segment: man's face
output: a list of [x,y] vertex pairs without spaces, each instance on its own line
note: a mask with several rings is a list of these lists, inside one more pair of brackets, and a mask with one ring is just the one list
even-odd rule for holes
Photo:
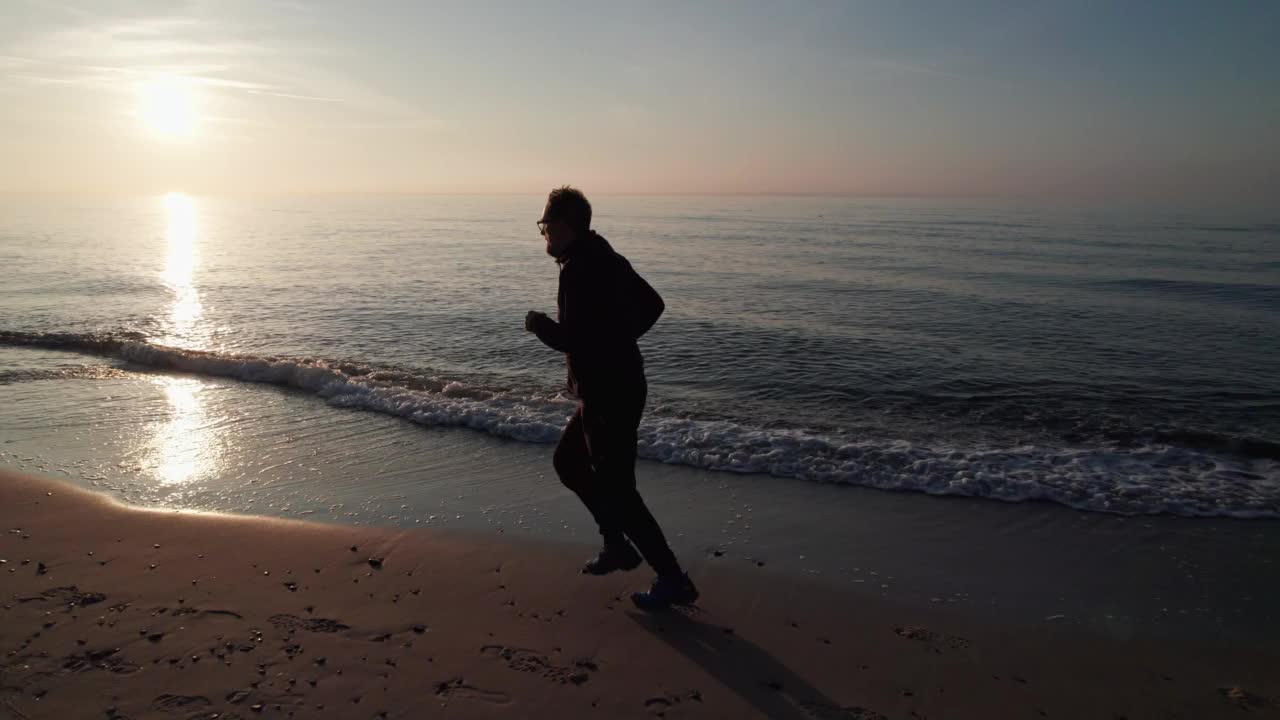
[[539,227],[546,244],[546,252],[553,257],[561,257],[575,238],[571,228],[564,221],[550,218],[545,207],[542,217],[538,222]]

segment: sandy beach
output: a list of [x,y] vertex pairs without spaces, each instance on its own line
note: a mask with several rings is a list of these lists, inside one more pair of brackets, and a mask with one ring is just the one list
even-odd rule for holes
[[1280,2],[1198,3],[619,3],[0,0],[0,337],[0,720],[774,719],[779,720],[1280,720],[1280,54]]
[[1095,636],[1069,628],[996,624],[948,607],[910,606],[798,579],[694,564],[704,598],[691,610],[646,616],[631,608],[626,593],[648,581],[642,572],[599,579],[577,574],[587,548],[464,532],[359,528],[250,517],[140,510],[54,480],[5,472],[0,478],[3,673],[0,677],[0,715],[17,718],[213,718],[264,717],[389,718],[447,717],[1106,718],[1280,717],[1280,655],[1177,643]]

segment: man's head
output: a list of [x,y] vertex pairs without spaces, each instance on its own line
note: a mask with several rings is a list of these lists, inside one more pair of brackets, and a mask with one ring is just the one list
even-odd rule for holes
[[570,186],[566,185],[550,191],[541,219],[537,222],[541,232],[546,241],[546,252],[556,258],[562,257],[575,240],[589,232],[592,212],[590,203],[582,192]]

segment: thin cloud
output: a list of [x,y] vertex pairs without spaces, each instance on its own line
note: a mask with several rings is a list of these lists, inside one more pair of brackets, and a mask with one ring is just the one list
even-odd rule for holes
[[262,95],[291,99],[331,103],[343,103],[347,101],[337,98],[324,97],[281,92],[259,89],[251,89],[247,91],[251,94]]
[[49,59],[116,60],[124,61],[176,57],[219,57],[272,54],[270,49],[263,45],[226,41],[212,42],[200,37],[217,31],[217,27],[207,23],[181,18],[154,19],[56,30],[39,35],[19,44],[15,50],[20,54]]
[[[189,15],[201,6],[189,6],[177,16],[142,18],[110,17],[91,11],[75,11],[76,18],[67,17],[70,8],[59,9],[60,21],[29,32],[0,47],[0,87],[15,88],[23,85],[64,86],[121,94],[137,92],[138,85],[160,75],[177,77],[228,98],[256,96],[344,109],[350,124],[379,123],[417,127],[435,125],[436,119],[414,103],[378,92],[373,85],[351,77],[347,68],[316,60],[331,57],[333,49],[261,44],[263,26],[230,24],[218,18]],[[243,104],[235,106],[258,122],[270,116]]]
[[225,71],[225,66],[134,66],[130,67],[59,62],[28,57],[6,55],[0,57],[0,67],[19,68],[24,71],[7,74],[9,79],[31,83],[51,85],[72,85],[104,90],[131,88],[137,83],[161,75],[176,76],[195,84],[207,87],[241,91],[248,93],[314,102],[341,103],[346,102],[339,98],[288,92],[289,88],[258,82],[232,79],[204,74],[200,72]]
[[153,65],[149,66],[117,66],[70,63],[15,56],[0,56],[0,65],[12,68],[23,68],[24,72],[9,76],[36,82],[80,85],[105,89],[109,89],[160,75],[178,76],[197,84],[215,87],[223,87],[248,91],[274,89],[269,85],[223,78],[202,74],[225,69],[216,66]]

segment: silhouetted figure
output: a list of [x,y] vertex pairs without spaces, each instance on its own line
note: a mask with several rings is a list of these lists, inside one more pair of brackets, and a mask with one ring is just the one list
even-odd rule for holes
[[637,432],[647,396],[647,385],[637,339],[651,328],[666,307],[659,295],[605,239],[590,229],[591,205],[579,190],[567,186],[551,191],[538,226],[546,241],[546,250],[560,266],[557,321],[540,312],[529,311],[524,325],[546,345],[566,355],[569,389],[580,401],[555,450],[554,467],[562,482],[579,496],[598,524],[604,543],[599,555],[585,564],[582,572],[595,575],[636,568],[644,558],[658,574],[650,591],[631,595],[636,605],[649,610],[693,602],[699,594],[677,561],[660,528],[637,491],[635,471]]

